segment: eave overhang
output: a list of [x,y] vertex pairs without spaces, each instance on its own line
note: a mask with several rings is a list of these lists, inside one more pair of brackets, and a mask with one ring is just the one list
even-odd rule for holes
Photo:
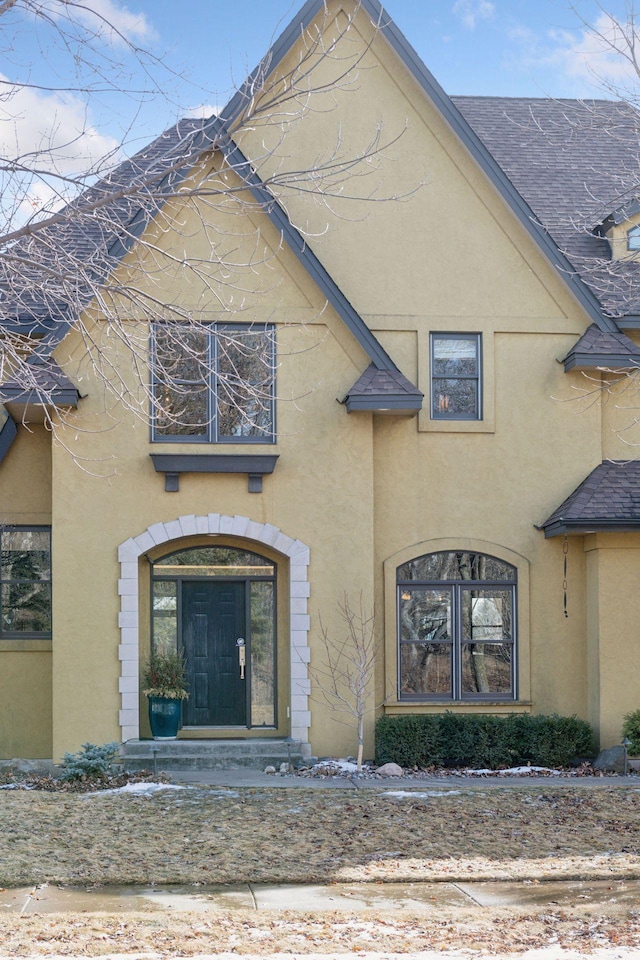
[[640,532],[640,460],[624,461],[605,461],[597,465],[541,526],[546,538],[562,535],[583,535],[601,533]]
[[617,370],[632,369],[640,367],[640,351],[634,357],[627,354],[590,354],[577,352],[567,357],[564,362],[564,371],[568,372],[573,369],[590,371],[603,370]]
[[7,414],[9,413],[3,410],[4,422],[0,430],[0,463],[4,460],[10,447],[17,436],[17,427],[13,419]]
[[373,412],[384,415],[407,416],[415,416],[422,408],[423,396],[411,396],[401,395],[391,396],[382,394],[361,396],[348,394],[343,402],[348,413],[362,411]]
[[604,533],[640,532],[640,517],[636,520],[614,520],[605,518],[593,519],[586,521],[558,518],[548,525],[543,525],[545,538],[551,538],[562,535],[582,536],[591,534]]

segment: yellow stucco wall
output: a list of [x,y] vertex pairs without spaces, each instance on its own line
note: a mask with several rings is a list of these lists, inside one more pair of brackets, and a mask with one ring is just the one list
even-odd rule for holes
[[[52,757],[51,720],[51,667],[52,645],[50,640],[14,640],[2,640],[0,647],[0,759],[19,757],[45,759]],[[21,425],[0,472],[0,522],[4,524],[47,525],[51,524],[51,476],[50,435],[43,426],[35,425],[28,428]]]
[[[616,432],[619,414],[581,398],[586,379],[576,371],[566,376],[560,361],[590,323],[551,266],[381,37],[375,37],[360,13],[348,41],[355,53],[369,44],[355,82],[311,101],[314,108],[286,127],[286,145],[261,164],[265,176],[285,156],[292,169],[301,169],[339,137],[345,157],[363,150],[379,129],[386,148],[370,160],[368,177],[350,179],[348,193],[364,195],[374,186],[380,202],[335,199],[325,205],[283,187],[283,197],[296,225],[308,226],[307,241],[399,367],[425,394],[425,409],[414,419],[346,412],[341,401],[370,361],[259,209],[243,207],[246,197],[224,203],[174,202],[165,210],[165,229],[150,228],[153,248],[131,253],[120,276],[131,272],[142,289],[206,320],[273,322],[277,328],[277,444],[265,445],[150,444],[145,395],[132,378],[125,351],[116,361],[124,380],[108,391],[85,356],[81,337],[71,334],[55,355],[86,396],[52,442],[53,502],[44,479],[33,496],[22,483],[24,507],[50,513],[54,534],[54,651],[52,671],[52,754],[119,737],[118,545],[156,523],[184,516],[217,513],[274,525],[310,547],[311,745],[316,754],[354,753],[354,736],[324,704],[314,675],[323,662],[322,623],[331,636],[345,633],[337,607],[346,593],[375,610],[381,645],[371,707],[381,702],[388,711],[458,709],[576,713],[593,721],[606,744],[617,741],[623,711],[637,707],[632,623],[640,543],[633,536],[593,542],[571,537],[567,555],[567,616],[563,604],[563,544],[536,529],[604,457],[629,457]],[[409,558],[436,549],[472,549],[496,555],[518,568],[519,701],[485,705],[403,704],[396,697],[395,567]],[[429,414],[429,334],[462,331],[482,334],[484,417],[478,421],[432,421]],[[164,477],[154,471],[149,453],[249,452],[280,456],[260,495],[249,493],[245,475],[184,474],[177,494],[164,491]],[[26,469],[41,473],[49,455],[49,435],[20,436],[0,472],[0,487],[19,491]],[[37,727],[26,739],[39,744],[47,710],[45,652],[30,653],[43,706],[23,708]],[[245,152],[263,155],[262,143],[281,138],[282,130],[257,125],[238,134]],[[140,650],[148,650],[148,564],[139,561]],[[218,262],[202,265],[200,280],[182,264],[194,255],[206,259],[210,250],[236,265],[224,279]],[[143,351],[147,332],[141,303],[132,307],[128,330],[137,331]],[[115,350],[97,313],[92,331],[106,358]],[[345,60],[320,62],[315,83],[324,84]],[[235,182],[215,158],[210,161],[211,183]],[[373,753],[373,708],[368,715],[365,754]],[[281,710],[287,708],[287,683],[280,684]],[[622,696],[616,689],[622,655]]]

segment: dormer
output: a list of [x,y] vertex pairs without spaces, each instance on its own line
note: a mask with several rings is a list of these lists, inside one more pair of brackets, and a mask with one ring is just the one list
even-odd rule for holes
[[615,210],[611,211],[603,221],[595,227],[594,231],[597,235],[605,237],[609,243],[612,260],[621,261],[640,261],[640,200],[635,198]]

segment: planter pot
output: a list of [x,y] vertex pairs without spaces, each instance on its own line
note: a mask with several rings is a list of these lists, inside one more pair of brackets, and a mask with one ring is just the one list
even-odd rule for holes
[[149,718],[153,740],[175,740],[181,723],[182,701],[177,699],[154,697],[149,697]]

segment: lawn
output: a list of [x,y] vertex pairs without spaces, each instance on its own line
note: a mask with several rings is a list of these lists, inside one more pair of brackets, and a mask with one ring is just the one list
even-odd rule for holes
[[[505,787],[434,789],[392,796],[394,790],[367,791],[255,789],[221,790],[199,787],[159,791],[151,796],[1,791],[0,796],[0,884],[6,887],[51,882],[61,884],[183,883],[187,884],[364,881],[368,882],[489,879],[640,878],[640,789],[571,787],[547,783],[523,788]],[[640,910],[619,902],[613,892],[606,908],[583,906],[568,912],[551,903],[528,909],[447,908],[419,914],[401,910],[375,914],[222,911],[185,913],[154,907],[140,914],[0,915],[0,954],[5,957],[135,954],[163,957],[231,952],[238,954],[399,952],[473,949],[492,957],[501,951],[519,952],[552,944],[588,953],[597,948],[611,949],[617,957],[631,957],[640,944]]]
[[159,791],[153,795],[44,793],[39,791],[3,791],[0,797],[0,885],[15,886],[46,882],[73,884],[299,882],[450,880],[455,879],[640,878],[640,790],[626,787],[593,789],[547,784],[522,788],[434,790],[396,796],[390,791],[285,790],[271,789],[217,790],[200,787]]

